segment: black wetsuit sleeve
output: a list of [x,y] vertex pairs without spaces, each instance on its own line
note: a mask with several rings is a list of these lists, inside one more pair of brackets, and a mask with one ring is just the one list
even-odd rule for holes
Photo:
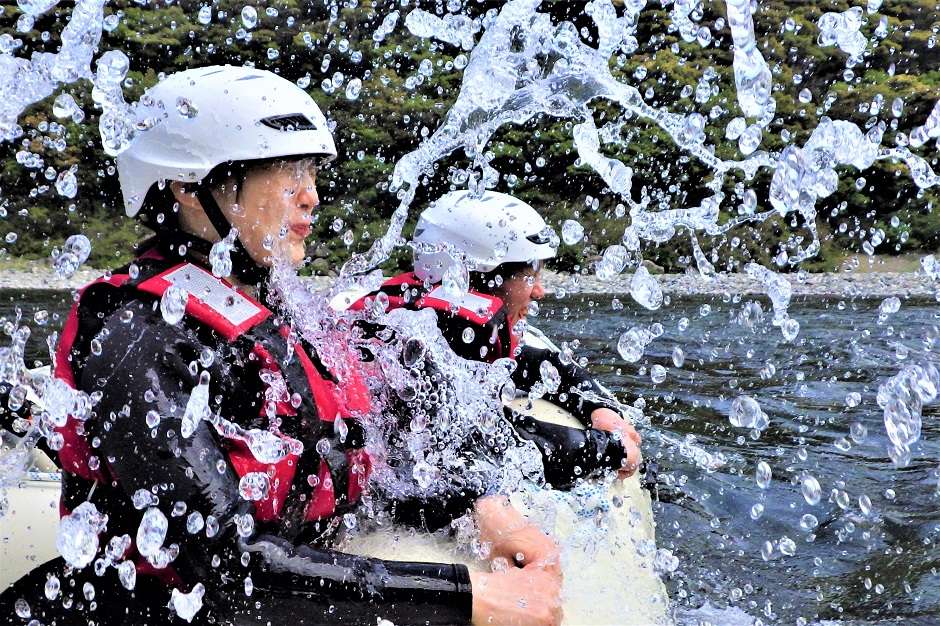
[[611,433],[592,428],[582,429],[553,424],[526,416],[510,409],[506,409],[507,416],[521,437],[534,443],[541,453],[546,481],[555,489],[565,489],[571,487],[576,481],[606,470],[617,470],[621,468],[625,457],[624,449],[618,439]]
[[[585,390],[601,397],[606,394],[584,369],[572,363],[562,363],[560,356],[556,351],[522,346],[512,378],[517,390],[528,391],[541,379],[540,368],[542,361],[548,361],[559,371],[560,383],[557,392],[545,394],[544,398],[574,415],[587,429],[573,428],[551,424],[507,410],[507,415],[519,436],[534,443],[541,453],[546,481],[556,488],[566,489],[578,480],[605,470],[620,469],[625,452],[619,441],[610,433],[590,428],[590,415],[595,409],[606,405],[586,399],[571,390]],[[484,360],[492,346],[499,327],[490,325],[472,327],[467,321],[455,316],[438,313],[438,325],[454,352],[463,358],[471,360]],[[424,511],[420,503],[411,503],[402,510]],[[466,329],[473,331],[463,336]]]
[[572,362],[563,363],[560,354],[553,350],[523,346],[516,359],[517,367],[513,374],[513,381],[518,390],[529,391],[541,379],[540,366],[546,361],[552,364],[559,373],[560,383],[556,392],[545,394],[544,399],[568,411],[586,426],[590,426],[590,415],[595,409],[608,406],[602,401],[584,398],[579,392],[587,392],[600,400],[607,394],[601,387],[584,369]]
[[[210,422],[201,419],[188,437],[181,436],[181,419],[202,367],[192,366],[207,345],[204,331],[166,324],[148,303],[134,302],[126,306],[134,317],[117,314],[107,321],[99,336],[102,350],[89,356],[81,373],[80,386],[85,392],[103,394],[85,428],[124,499],[123,506],[112,507],[108,531],[126,532],[134,538],[144,512],[133,508],[130,498],[141,488],[156,494],[156,506],[169,522],[163,547],[178,554],[170,565],[188,586],[200,581],[206,588],[205,606],[198,618],[206,620],[216,615],[216,623],[275,624],[374,624],[379,616],[398,624],[461,624],[470,622],[472,602],[469,574],[462,565],[391,562],[345,554],[292,539],[301,533],[279,521],[244,525],[254,505],[239,496],[239,480],[229,460],[224,441]],[[238,423],[238,401],[246,423],[258,418],[258,406],[243,390],[256,382],[238,379],[241,372],[227,356],[230,344],[216,344],[216,356],[210,368],[210,408]],[[193,534],[187,530],[187,518],[196,512],[207,523]],[[155,410],[161,419],[152,429],[144,416]],[[298,498],[302,495],[295,486],[289,497]],[[246,593],[246,580],[252,581],[250,598]]]
[[418,528],[423,528],[433,532],[448,526],[455,520],[467,514],[472,513],[475,501],[484,496],[484,491],[477,492],[466,488],[462,488],[447,495],[433,499],[416,498],[400,499],[391,504],[391,513],[394,520],[399,523]]

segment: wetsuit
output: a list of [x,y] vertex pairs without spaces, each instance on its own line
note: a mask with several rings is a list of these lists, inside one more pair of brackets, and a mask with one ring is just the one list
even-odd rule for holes
[[[411,272],[387,280],[379,291],[359,300],[350,308],[361,309],[381,292],[389,310],[402,307],[416,310],[430,308],[437,312],[438,326],[454,352],[465,359],[490,362],[503,358],[513,358],[517,363],[511,379],[518,390],[528,391],[541,381],[542,362],[549,362],[559,374],[558,388],[547,392],[541,397],[573,414],[587,428],[583,430],[546,423],[507,409],[507,416],[522,437],[535,443],[542,454],[546,480],[555,488],[567,488],[579,479],[607,470],[620,468],[624,457],[624,448],[611,433],[590,427],[590,414],[597,408],[606,406],[600,399],[605,393],[584,369],[571,362],[564,362],[560,354],[552,350],[519,345],[509,326],[502,301],[496,297],[471,291],[456,302],[439,287],[428,288]],[[586,391],[591,399],[582,396]]]
[[[206,591],[193,623],[276,624],[375,624],[380,617],[398,624],[464,624],[470,622],[472,601],[468,570],[462,565],[390,562],[339,553],[328,547],[344,517],[353,514],[370,468],[356,416],[368,409],[369,398],[355,371],[341,381],[300,343],[290,343],[275,314],[193,263],[168,263],[155,254],[138,261],[139,274],[132,279],[125,269],[85,289],[65,328],[56,371],[98,401],[82,424],[70,418],[60,456],[64,470],[62,509],[65,514],[87,501],[108,517],[106,531],[100,535],[99,561],[112,537],[128,535],[132,543],[118,558],[136,563],[136,584],[131,592],[122,587],[112,566],[95,575],[95,564],[71,572],[59,558],[34,571],[1,596],[0,609],[8,618],[17,599],[27,601],[33,617],[46,623],[147,624],[177,623],[167,606],[172,588],[187,593],[200,583]],[[174,326],[165,321],[159,305],[168,284],[181,284],[190,294],[185,316]],[[147,514],[166,521],[165,540],[139,545],[141,521]],[[208,414],[187,410],[200,382],[208,382]],[[49,574],[60,578],[61,591],[50,601],[42,593]]]

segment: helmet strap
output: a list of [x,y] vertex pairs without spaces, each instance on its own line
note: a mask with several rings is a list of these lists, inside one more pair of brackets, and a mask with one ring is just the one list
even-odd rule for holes
[[[230,255],[232,263],[232,272],[244,283],[262,286],[269,276],[269,268],[262,266],[255,261],[244,247],[239,236],[234,243]],[[221,238],[225,238],[233,227],[225,216],[207,185],[200,183],[196,189],[195,194],[201,204],[206,215]]]

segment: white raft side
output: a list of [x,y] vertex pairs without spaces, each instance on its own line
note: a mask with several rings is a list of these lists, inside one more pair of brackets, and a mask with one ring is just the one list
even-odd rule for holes
[[0,519],[0,592],[34,568],[58,556],[56,545],[56,535],[58,530],[60,486],[59,474],[30,472],[29,477],[18,485],[5,491],[7,512]]
[[[517,508],[554,535],[562,549],[564,624],[570,626],[594,625],[637,626],[671,624],[668,596],[664,585],[653,569],[654,552],[642,557],[638,549],[639,542],[655,541],[655,527],[649,495],[641,486],[637,475],[626,480],[613,482],[607,496],[619,496],[624,503],[620,508],[612,508],[607,520],[608,530],[598,531],[594,518],[579,518],[567,500],[573,496],[555,491],[511,494],[510,499]],[[344,551],[388,560],[461,563],[473,571],[488,571],[488,564],[459,549],[445,533],[430,534],[403,527],[393,527],[376,532],[347,538],[341,547]],[[530,409],[525,409],[526,399],[513,404],[515,408],[542,420],[566,426],[581,427],[578,421],[565,411],[543,400],[536,400]]]
[[[16,486],[5,491],[6,511],[0,518],[0,591],[6,588],[35,567],[57,557],[56,538],[59,523],[60,477],[57,466],[43,453],[35,449],[30,455],[29,468],[25,478]],[[26,400],[34,406],[41,406],[41,399],[28,386]],[[49,365],[30,370],[33,376],[49,376],[51,369]]]

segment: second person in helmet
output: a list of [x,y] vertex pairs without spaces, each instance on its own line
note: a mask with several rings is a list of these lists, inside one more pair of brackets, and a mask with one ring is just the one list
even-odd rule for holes
[[[524,324],[532,304],[545,295],[541,280],[542,262],[555,256],[558,238],[533,207],[509,195],[488,191],[477,197],[465,191],[452,191],[433,203],[419,216],[414,235],[414,270],[385,281],[381,290],[387,297],[390,307],[431,308],[438,311],[438,326],[454,352],[466,359],[492,362],[503,357],[516,360],[513,380],[518,390],[528,391],[540,383],[546,399],[572,413],[589,430],[583,431],[538,422],[513,413],[511,417],[521,435],[534,441],[543,453],[546,477],[555,487],[566,487],[582,476],[614,466],[622,478],[632,475],[640,463],[640,435],[616,410],[617,404],[588,373],[563,354],[548,348],[538,348],[521,342]],[[543,380],[545,372],[552,380]]]

